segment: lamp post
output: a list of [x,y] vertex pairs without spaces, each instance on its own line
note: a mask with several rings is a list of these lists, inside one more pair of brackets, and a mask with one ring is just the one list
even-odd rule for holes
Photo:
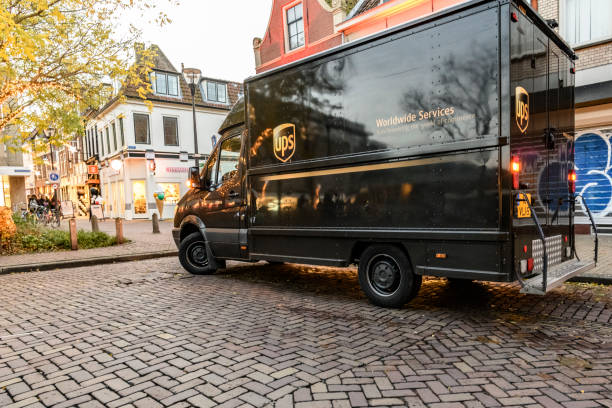
[[193,122],[194,138],[194,153],[195,165],[199,170],[199,157],[197,135],[196,119],[195,102],[195,96],[196,88],[199,84],[201,79],[201,70],[194,68],[183,68],[183,74],[189,86],[191,92],[192,100]]

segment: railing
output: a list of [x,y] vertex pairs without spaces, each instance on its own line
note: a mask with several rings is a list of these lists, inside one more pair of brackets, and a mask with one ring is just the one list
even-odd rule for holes
[[[517,201],[522,201],[526,202],[529,207],[532,219],[537,228],[540,239],[542,242],[543,254],[542,259],[543,257],[542,276],[543,276],[542,283],[542,291],[546,292],[547,281],[548,267],[548,258],[546,244],[546,238],[541,225],[534,209],[529,199],[527,199],[527,194],[519,192],[519,198]],[[525,283],[522,277],[520,272],[517,273],[518,280],[522,287],[525,287]]]
[[[584,197],[580,194],[576,194],[573,198],[573,203],[575,206],[576,198],[581,197],[583,204],[591,223],[592,228],[594,232],[594,262],[597,263],[598,259],[598,234],[597,227],[592,214],[588,206]],[[575,246],[575,238],[573,241],[573,251],[577,259],[580,260],[576,251]]]

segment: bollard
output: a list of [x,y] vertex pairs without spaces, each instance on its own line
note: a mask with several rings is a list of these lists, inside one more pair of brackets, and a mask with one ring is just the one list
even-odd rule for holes
[[116,233],[117,244],[122,244],[124,243],[123,224],[123,219],[119,217],[115,219]]
[[73,218],[69,220],[69,229],[70,233],[71,249],[74,250],[78,250],[78,237],[76,223],[76,219]]
[[91,218],[92,232],[99,232],[99,228],[98,221],[97,217],[94,215],[93,214]]
[[159,217],[157,213],[154,213],[152,217],[153,233],[156,234],[160,233],[159,224]]

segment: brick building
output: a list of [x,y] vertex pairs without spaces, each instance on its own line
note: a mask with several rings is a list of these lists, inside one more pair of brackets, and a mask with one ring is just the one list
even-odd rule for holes
[[[576,62],[576,128],[577,132],[576,147],[576,161],[578,177],[577,190],[583,194],[594,211],[598,223],[603,232],[612,232],[608,226],[612,224],[612,164],[611,160],[612,114],[612,0],[538,0],[538,12],[546,19],[555,19],[560,26],[556,29],[575,50],[579,58]],[[587,223],[586,217],[582,217],[577,223]]]
[[337,31],[335,26],[344,19],[345,15],[340,0],[333,0],[330,5],[324,0],[274,0],[267,29],[263,38],[255,38],[253,42],[256,64],[256,72],[260,73],[336,46],[342,44],[342,34]]

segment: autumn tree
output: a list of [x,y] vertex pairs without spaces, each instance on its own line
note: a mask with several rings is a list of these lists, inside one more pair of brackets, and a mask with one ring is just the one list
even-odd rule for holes
[[[151,90],[148,75],[153,65],[154,50],[138,47],[140,32],[133,27],[122,24],[121,17],[128,13],[150,15],[152,10],[157,13],[152,22],[162,25],[168,21],[165,15],[152,7],[146,0],[0,0],[0,142],[16,147],[21,146],[26,137],[26,132],[36,129],[56,128],[55,143],[61,143],[63,137],[69,137],[82,128],[80,113],[87,108],[99,106],[114,84],[128,84],[136,88],[143,99]],[[21,129],[21,133],[1,132],[8,127]],[[136,58],[140,63],[134,64]]]

